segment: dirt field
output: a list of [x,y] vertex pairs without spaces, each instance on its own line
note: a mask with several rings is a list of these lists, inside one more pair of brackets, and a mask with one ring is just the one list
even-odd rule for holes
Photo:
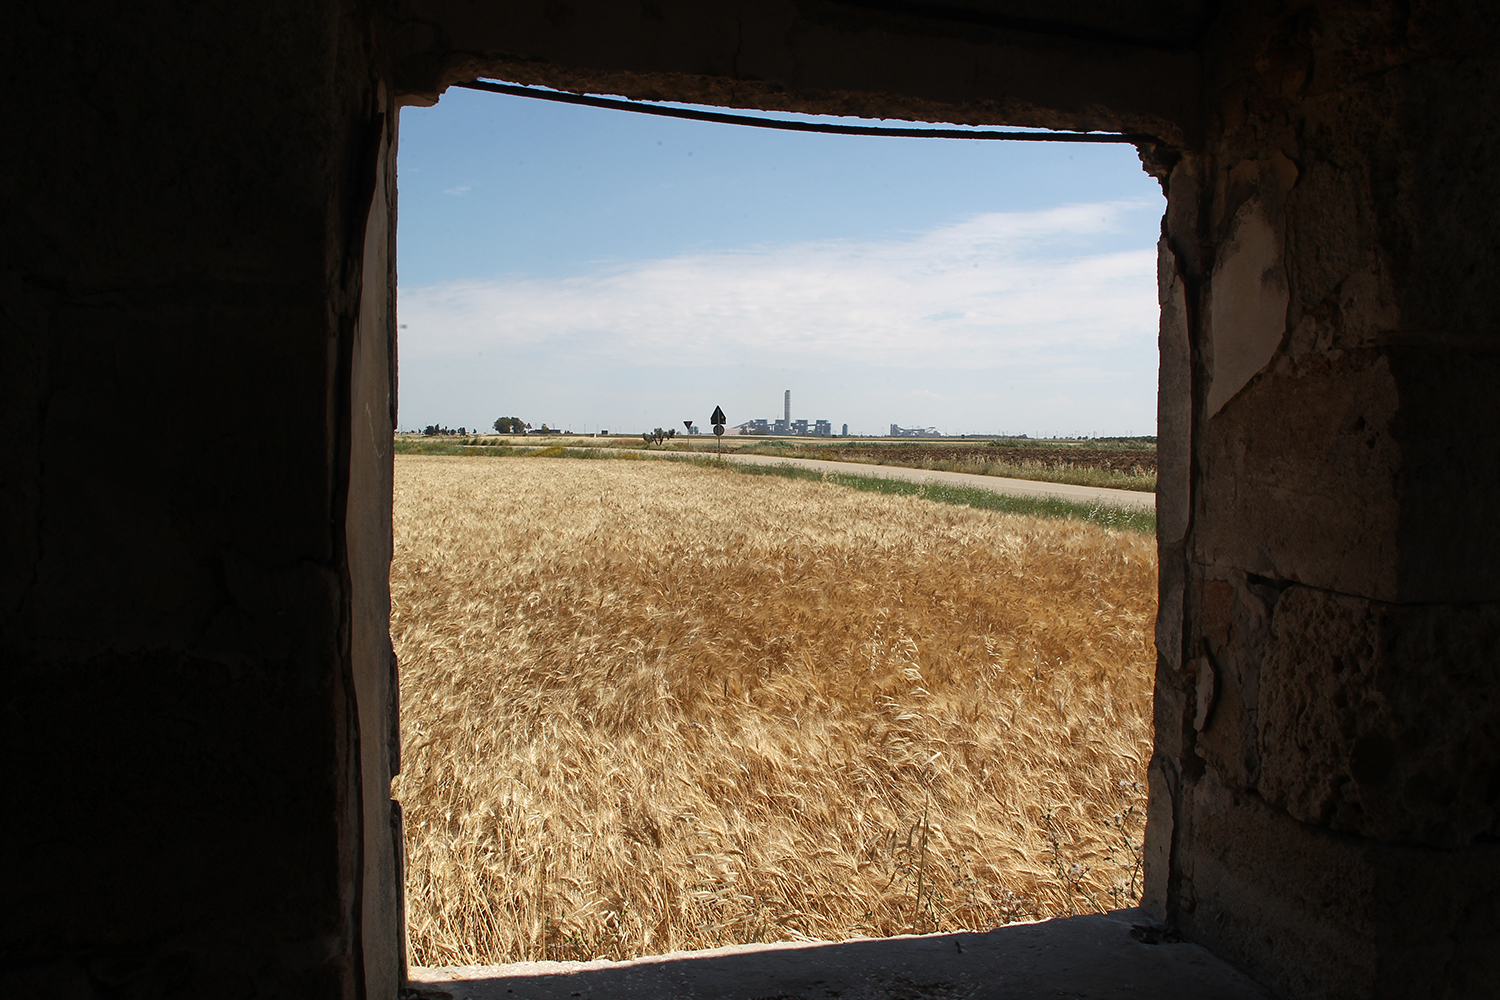
[[997,446],[885,445],[856,446],[819,449],[820,456],[844,461],[902,465],[931,461],[964,461],[980,459],[1018,464],[1035,463],[1051,466],[1093,467],[1131,475],[1155,474],[1157,467],[1155,450],[1122,450],[1068,446]]
[[[1028,440],[1014,439],[989,439],[965,441],[950,439],[834,439],[737,436],[735,450],[771,456],[818,459],[966,473],[1149,492],[1156,489],[1157,455],[1153,439]],[[675,445],[682,448],[699,448],[693,443]]]
[[787,480],[663,463],[398,456],[392,632],[402,669],[403,770],[394,787],[406,810],[411,957],[421,964],[631,956],[736,943],[986,927],[1017,918],[1128,905],[1138,896],[1145,765],[1149,754],[1155,559],[1151,538]]
[[1076,440],[977,439],[965,442],[952,439],[866,439],[732,435],[719,442],[708,435],[679,436],[659,445],[644,444],[637,436],[596,439],[572,437],[507,437],[488,435],[443,438],[397,435],[398,451],[435,453],[481,447],[506,453],[566,447],[639,448],[700,453],[723,451],[952,471],[1081,485],[1155,492],[1158,454],[1153,439],[1084,439]]

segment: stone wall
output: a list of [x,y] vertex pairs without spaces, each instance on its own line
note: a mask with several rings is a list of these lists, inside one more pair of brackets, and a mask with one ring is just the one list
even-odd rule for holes
[[1490,995],[1500,978],[1500,843],[1500,526],[1486,509],[1500,482],[1493,400],[1500,397],[1500,339],[1495,329],[1496,205],[1481,193],[1495,176],[1500,133],[1489,123],[1500,108],[1500,38],[1457,6],[1319,4],[1293,10],[1245,10],[1217,25],[1207,49],[1203,149],[1190,151],[1172,172],[1162,254],[1162,431],[1177,471],[1160,479],[1161,591],[1149,902],[1157,914],[1292,997],[1446,997]]

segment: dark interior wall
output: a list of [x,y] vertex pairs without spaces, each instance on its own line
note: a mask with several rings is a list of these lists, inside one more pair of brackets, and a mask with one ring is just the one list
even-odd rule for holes
[[1073,3],[1061,18],[1049,4],[1000,1],[918,4],[813,0],[729,0],[717,4],[682,0],[580,0],[550,3],[397,0],[393,31],[394,85],[409,102],[432,102],[447,84],[485,74],[523,83],[741,107],[942,121],[1141,131],[1178,142],[1192,133],[1197,114],[1198,55],[1194,42],[1208,22],[1196,0],[1156,0],[1125,10],[1111,2]]
[[[368,7],[299,3],[126,4],[24,2],[8,7],[0,47],[7,96],[0,108],[0,407],[7,441],[0,453],[0,651],[7,772],[6,887],[0,944],[9,989],[65,996],[354,996],[362,993],[365,914],[360,727],[351,623],[358,594],[346,547],[346,495],[351,489],[350,385],[366,232],[384,129]],[[378,789],[380,826],[389,840],[387,792]],[[382,269],[372,286],[384,298],[390,283]]]
[[324,4],[22,4],[0,41],[9,99],[0,108],[0,408],[10,434],[0,457],[0,695],[14,787],[4,841],[13,873],[0,945],[12,983],[75,996],[390,996],[399,972],[399,885],[389,803],[394,692],[387,632],[396,104],[432,102],[447,83],[481,72],[523,82],[739,106],[860,113],[940,121],[1118,128],[1158,135],[1146,165],[1169,186],[1160,271],[1162,314],[1159,667],[1148,845],[1148,906],[1291,997],[1486,996],[1499,976],[1500,523],[1489,514],[1497,482],[1496,209],[1500,38],[1464,3],[1079,3],[1063,13],[1023,0],[796,2],[353,0]]

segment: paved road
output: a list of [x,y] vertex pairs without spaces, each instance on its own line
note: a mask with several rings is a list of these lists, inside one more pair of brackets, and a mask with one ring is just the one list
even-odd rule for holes
[[769,466],[792,465],[817,471],[903,480],[917,483],[934,482],[979,488],[1007,495],[1023,497],[1051,497],[1086,504],[1101,502],[1115,507],[1155,509],[1155,493],[1042,482],[982,475],[859,463],[730,453],[718,456],[711,450],[684,452],[669,451],[658,452],[627,448],[603,447],[599,451],[614,453],[632,452],[644,458],[656,457],[673,458],[689,455],[702,458],[721,457],[724,461]]
[[809,459],[781,458],[772,456],[724,454],[724,461],[773,466],[787,464],[820,471],[904,480],[914,482],[936,482],[980,488],[1008,495],[1026,497],[1053,497],[1081,503],[1103,502],[1112,506],[1132,508],[1155,508],[1155,493],[1031,481],[964,473],[915,469],[891,466]]

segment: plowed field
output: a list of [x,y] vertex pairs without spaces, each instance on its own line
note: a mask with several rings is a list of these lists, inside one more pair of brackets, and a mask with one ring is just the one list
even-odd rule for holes
[[1154,449],[1111,449],[1076,446],[947,445],[907,444],[870,444],[842,446],[828,445],[805,449],[809,454],[797,456],[841,461],[919,467],[925,462],[1002,462],[1016,465],[1035,464],[1064,468],[1097,468],[1129,475],[1156,475],[1158,458]]

